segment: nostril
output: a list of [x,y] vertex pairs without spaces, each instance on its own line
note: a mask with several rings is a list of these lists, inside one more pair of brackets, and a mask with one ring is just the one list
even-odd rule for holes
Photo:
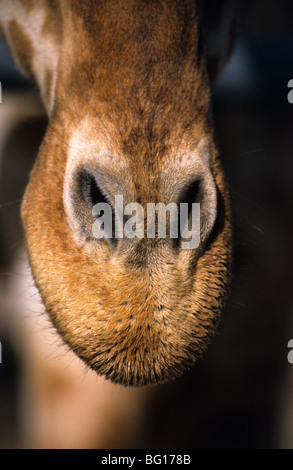
[[[206,172],[202,175],[197,177],[190,182],[183,188],[179,201],[178,233],[180,236],[173,241],[176,248],[196,248],[201,244],[206,241],[214,225],[217,209],[217,192],[215,183],[210,172]],[[186,244],[186,239],[190,240]]]
[[[192,230],[194,235],[196,227],[194,227],[194,223],[197,215],[198,219],[198,233],[200,226],[200,214],[198,205],[201,200],[201,195],[202,183],[201,179],[197,178],[184,187],[178,202],[178,220],[177,218],[178,228],[177,232],[179,237],[174,238],[173,243],[175,248],[183,247],[182,240],[187,236],[192,237]],[[196,214],[194,218],[195,210],[195,204],[197,205],[196,210]],[[199,242],[199,232],[198,234],[198,244]]]
[[185,188],[181,196],[181,200],[180,203],[187,204],[188,206],[188,215],[189,217],[192,211],[192,204],[195,203],[200,203],[200,195],[202,184],[201,180],[197,179],[190,184]]
[[[75,171],[70,183],[69,190],[65,191],[65,206],[70,225],[80,241],[97,241],[97,237],[109,240],[113,245],[117,245],[114,235],[114,225],[113,221],[115,217],[114,209],[109,197],[105,193],[98,183],[96,176],[86,169],[79,169]],[[98,217],[101,222],[100,225],[99,237],[96,236],[96,226]],[[107,208],[106,212],[102,210],[97,210],[98,207]],[[110,222],[109,220],[110,213]]]
[[87,171],[80,171],[77,176],[77,183],[81,197],[84,199],[91,211],[95,205],[99,203],[109,203],[106,197],[103,193],[97,182],[95,177]]

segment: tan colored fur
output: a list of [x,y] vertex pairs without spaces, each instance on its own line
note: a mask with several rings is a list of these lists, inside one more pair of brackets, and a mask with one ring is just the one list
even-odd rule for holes
[[[25,71],[36,78],[50,116],[49,126],[24,197],[22,211],[31,265],[35,280],[50,318],[63,339],[88,366],[112,381],[126,385],[144,385],[173,379],[192,365],[205,349],[217,325],[225,296],[229,273],[231,246],[231,230],[228,194],[214,139],[210,106],[210,86],[201,34],[200,17],[195,2],[170,0],[126,1],[121,0],[40,2],[34,7],[32,2],[0,0],[1,22],[8,44]],[[78,215],[72,208],[82,196],[76,195],[76,173],[82,169],[97,175],[110,198],[117,194],[124,194],[129,202],[139,201],[144,208],[148,202],[178,202],[185,188],[198,178],[202,184],[203,230],[201,246],[195,250],[175,250],[170,239],[121,240],[115,248],[109,241],[91,239],[89,235],[93,218],[84,201],[80,202]],[[18,31],[24,40],[14,39]]]
[[[1,14],[0,21],[3,36],[17,62],[25,74],[37,81],[48,113],[51,111],[53,104],[59,49],[61,38],[60,16],[59,3],[46,0],[41,0],[36,2],[13,0],[1,0],[0,5],[0,10]],[[51,84],[51,92],[49,98],[46,94],[47,72],[49,68],[53,78]]]

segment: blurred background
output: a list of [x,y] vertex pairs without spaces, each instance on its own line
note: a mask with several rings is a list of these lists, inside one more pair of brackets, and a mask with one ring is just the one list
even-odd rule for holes
[[[231,292],[218,332],[204,356],[191,371],[173,383],[145,390],[130,391],[106,384],[91,377],[88,383],[83,368],[66,380],[67,366],[50,348],[56,344],[53,339],[37,364],[31,367],[27,344],[33,338],[27,332],[35,320],[45,330],[36,297],[24,285],[32,285],[26,263],[22,230],[19,214],[20,202],[32,166],[46,128],[46,118],[36,90],[19,75],[4,45],[0,42],[0,80],[2,84],[2,102],[0,106],[0,339],[2,347],[2,363],[0,367],[0,448],[40,447],[155,448],[293,448],[293,365],[288,362],[288,343],[293,337],[293,107],[288,101],[288,83],[293,77],[293,4],[291,0],[247,0],[240,2],[238,40],[232,57],[212,92],[216,132],[230,187],[234,221],[234,259]],[[43,392],[46,381],[42,375],[47,367],[51,367],[50,392]],[[52,372],[54,362],[62,365],[58,374]],[[70,441],[68,431],[80,427]],[[40,419],[34,407],[37,403],[41,412]],[[69,363],[74,365],[74,359],[70,356]],[[28,327],[23,325],[29,317]]]

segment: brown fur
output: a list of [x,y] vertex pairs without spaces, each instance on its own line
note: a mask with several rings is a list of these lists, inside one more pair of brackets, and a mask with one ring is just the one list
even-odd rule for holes
[[45,94],[45,99],[49,102],[51,101],[52,87],[53,79],[53,75],[51,70],[47,70],[46,72],[45,81],[45,91],[44,96]]
[[[50,123],[23,201],[22,212],[31,264],[36,283],[51,320],[65,341],[86,364],[112,381],[126,385],[144,385],[173,379],[192,365],[205,349],[217,325],[225,296],[229,273],[231,246],[231,230],[228,194],[214,141],[210,105],[210,91],[201,33],[199,12],[195,2],[187,0],[127,0],[86,1],[64,0],[60,2],[63,19],[63,36],[58,63],[58,77]],[[205,183],[201,201],[203,205],[203,226],[207,225],[200,248],[196,250],[175,250],[170,240],[121,240],[116,248],[109,242],[90,238],[91,213],[77,192],[76,174],[82,167],[97,173],[109,196],[124,193],[130,202],[138,201],[145,207],[148,202],[169,202],[178,199],[185,186],[198,177]],[[210,222],[214,208],[217,196],[217,217],[215,223]],[[87,144],[77,149],[72,143],[74,139]],[[27,55],[23,52],[25,64],[31,55],[28,47]]]
[[45,9],[47,12],[43,26],[42,31],[42,35],[49,35],[53,37],[55,41],[60,41],[62,34],[62,20],[60,3],[56,0],[45,0]]
[[33,0],[20,0],[20,4],[24,7],[27,13],[30,13],[36,6],[36,2]]
[[13,46],[15,55],[18,62],[29,77],[33,79],[34,78],[34,74],[32,66],[32,59],[34,55],[34,50],[33,45],[30,39],[19,23],[15,20],[10,20],[8,24],[8,28],[10,36]]

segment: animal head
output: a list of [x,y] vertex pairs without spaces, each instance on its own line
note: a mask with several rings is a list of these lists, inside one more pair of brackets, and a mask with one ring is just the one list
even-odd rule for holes
[[[49,124],[23,199],[22,214],[32,272],[50,319],[65,342],[91,368],[116,383],[127,385],[145,385],[171,380],[192,366],[205,349],[217,325],[224,302],[229,274],[231,247],[231,225],[228,193],[215,142],[211,114],[210,79],[200,9],[195,1],[88,0],[83,2],[71,0],[33,2],[0,0],[1,30],[17,62],[38,84],[49,115]],[[154,217],[151,237],[144,222],[138,237],[116,232],[118,210],[115,202],[121,201],[119,221],[138,229],[138,218],[132,223],[131,212],[121,214],[127,205],[135,203],[145,217],[150,205],[188,204],[189,224],[192,220],[192,203],[200,203],[200,241],[189,250],[182,236],[172,237],[169,229],[160,237],[158,219]],[[112,230],[110,236],[96,237],[93,228],[98,219],[95,209],[99,203],[111,207]],[[167,223],[172,218],[167,210]]]

